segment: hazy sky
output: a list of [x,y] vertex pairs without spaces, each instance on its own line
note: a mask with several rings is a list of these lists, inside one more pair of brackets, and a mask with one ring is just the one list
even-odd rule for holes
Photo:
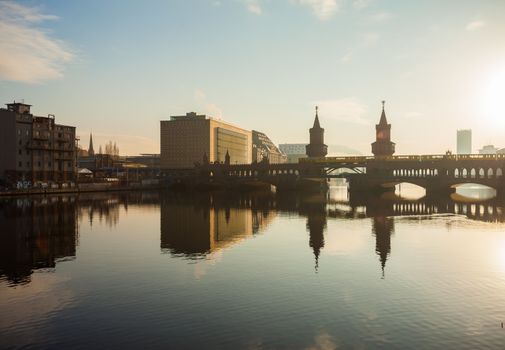
[[392,126],[392,138],[397,144],[397,154],[418,153],[441,153],[455,148],[456,128],[473,129],[474,151],[486,143],[505,148],[505,0],[434,0],[168,0],[0,1],[0,103],[24,99],[37,115],[55,114],[58,122],[77,126],[82,144],[87,145],[90,130],[94,133],[95,146],[109,139],[117,141],[122,154],[159,152],[159,120],[190,111],[209,114],[245,128],[263,131],[276,143],[307,142],[315,105],[319,105],[321,123],[325,130],[326,143],[346,145],[368,155],[380,113],[380,100],[385,99],[388,119]]

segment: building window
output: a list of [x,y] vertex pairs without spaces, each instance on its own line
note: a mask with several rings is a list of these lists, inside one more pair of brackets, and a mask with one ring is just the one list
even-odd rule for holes
[[30,167],[30,162],[27,162],[26,165],[28,167]]
[[48,166],[51,167],[51,162],[48,162]]
[[18,165],[21,169],[22,165],[22,162],[20,161],[19,160]]
[[19,156],[20,155],[22,154],[22,150],[20,148],[18,151]]
[[19,128],[18,130],[18,134],[20,137],[21,133],[21,130]]
[[41,162],[39,160],[37,165],[39,166],[37,167],[41,167]]
[[29,136],[29,130],[26,130],[26,136]]

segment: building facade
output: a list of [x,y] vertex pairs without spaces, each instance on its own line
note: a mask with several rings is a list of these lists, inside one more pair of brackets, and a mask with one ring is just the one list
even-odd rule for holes
[[160,122],[160,132],[161,168],[167,169],[188,168],[194,167],[195,163],[201,163],[205,157],[210,162],[224,162],[226,154],[229,154],[231,164],[250,164],[252,159],[252,135],[250,131],[237,127],[222,121],[211,118],[205,115],[197,115],[194,111],[182,116],[172,116],[169,120]]
[[499,148],[494,146],[495,145],[485,145],[479,150],[479,154],[488,154],[494,155],[492,154],[497,154],[499,150]]
[[297,143],[295,144],[280,144],[279,147],[280,151],[286,155],[287,157],[287,162],[290,163],[298,163],[299,159],[301,158],[305,158],[307,157],[306,152],[306,148],[307,144],[303,143]]
[[379,124],[376,125],[376,141],[372,143],[372,152],[374,156],[392,156],[395,151],[395,143],[391,141],[391,124],[388,124],[386,117],[385,110],[385,101],[382,101],[382,111],[380,119]]
[[15,102],[7,105],[6,109],[0,109],[0,146],[2,150],[0,154],[0,176],[7,186],[29,187],[39,184],[61,183],[74,181],[76,176],[76,136],[75,127],[57,124],[53,115],[47,117],[35,116],[30,112],[31,105]]
[[314,121],[313,127],[309,129],[310,137],[310,143],[306,147],[306,153],[308,157],[325,157],[327,154],[327,145],[324,144],[324,129],[320,127],[318,115],[318,108],[316,105],[316,113]]
[[472,134],[471,129],[465,129],[463,130],[457,130],[457,154],[471,154],[472,152]]
[[269,162],[274,164],[283,163],[287,163],[287,156],[281,152],[277,146],[273,143],[267,135],[263,133],[258,131],[252,130],[252,161],[260,162],[266,158]]

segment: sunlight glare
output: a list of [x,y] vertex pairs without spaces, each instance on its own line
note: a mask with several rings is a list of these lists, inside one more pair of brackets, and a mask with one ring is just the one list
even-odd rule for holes
[[490,76],[484,87],[480,105],[482,110],[483,116],[495,126],[500,125],[505,127],[505,68],[497,71]]

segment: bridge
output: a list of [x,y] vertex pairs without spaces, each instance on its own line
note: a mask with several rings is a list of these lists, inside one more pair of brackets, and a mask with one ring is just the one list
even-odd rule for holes
[[376,141],[372,143],[372,156],[327,157],[327,147],[324,143],[324,130],[320,125],[317,109],[313,126],[310,130],[310,142],[306,147],[307,158],[301,158],[297,164],[271,164],[268,159],[250,164],[233,164],[227,152],[224,162],[209,162],[205,155],[204,161],[193,169],[189,169],[183,174],[171,173],[170,176],[180,182],[226,187],[268,185],[274,185],[281,189],[312,188],[320,189],[326,187],[327,179],[334,178],[347,178],[350,191],[382,192],[394,189],[395,185],[402,183],[411,183],[425,188],[428,194],[447,194],[455,191],[455,187],[462,184],[473,183],[488,186],[496,189],[499,195],[505,194],[505,181],[503,175],[505,168],[505,154],[482,155],[478,154],[455,155],[450,153],[439,155],[395,155],[395,143],[391,141],[391,125],[387,121],[383,103],[382,112],[379,123],[376,127]]
[[315,185],[324,183],[323,179],[336,178],[347,178],[351,191],[385,191],[393,189],[395,185],[402,183],[411,183],[425,188],[427,192],[440,193],[447,193],[454,192],[455,187],[462,184],[473,183],[491,187],[502,193],[505,188],[505,179],[503,175],[505,168],[505,155],[415,155],[378,157],[368,156],[344,157],[321,157],[300,159],[299,163],[289,164],[271,164],[267,162],[248,164],[206,164],[197,168],[198,179],[204,179],[210,183],[247,184],[258,182],[275,185],[280,188],[290,189],[300,187],[307,187],[311,183]]

